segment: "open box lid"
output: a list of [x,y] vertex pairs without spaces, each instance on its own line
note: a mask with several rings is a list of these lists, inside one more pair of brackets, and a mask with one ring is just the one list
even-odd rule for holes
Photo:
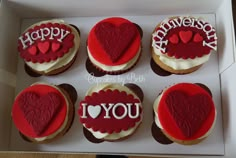
[[[148,0],[144,3],[140,0],[122,0],[118,1],[106,0],[100,0],[98,5],[94,5],[95,1],[85,1],[81,0],[75,1],[56,0],[50,1],[43,0],[39,1],[21,0],[7,0],[7,7],[4,0],[2,3],[0,10],[0,52],[10,52],[8,53],[0,53],[0,85],[4,86],[0,88],[0,95],[1,97],[10,99],[4,99],[3,105],[0,110],[0,116],[5,118],[0,118],[0,129],[10,129],[11,120],[6,120],[6,114],[10,115],[10,109],[14,96],[14,88],[16,80],[15,78],[16,66],[15,64],[17,59],[15,55],[16,50],[15,50],[17,42],[12,41],[16,41],[19,33],[20,23],[20,19],[24,18],[41,17],[45,17],[84,16],[100,16],[107,15],[111,16],[120,15],[140,15],[175,14],[212,13],[216,14],[217,31],[219,40],[219,43],[223,43],[218,47],[219,57],[219,69],[221,73],[221,81],[224,113],[225,129],[227,129],[225,133],[225,143],[226,153],[225,155],[229,157],[236,154],[236,153],[233,149],[236,144],[236,138],[234,134],[236,130],[233,125],[233,122],[236,121],[236,109],[232,107],[236,101],[234,94],[236,94],[236,86],[233,81],[236,68],[235,64],[234,45],[234,32],[232,23],[231,0],[207,0],[209,1],[201,0],[197,1],[179,0],[177,4],[175,0]],[[0,143],[1,150],[8,150],[4,142],[8,141],[10,131],[7,136],[0,134],[0,139],[3,144]],[[2,31],[7,30],[15,30],[11,32]],[[18,17],[12,11],[17,12]],[[9,79],[13,81],[9,83]],[[5,91],[9,88],[9,92]]]

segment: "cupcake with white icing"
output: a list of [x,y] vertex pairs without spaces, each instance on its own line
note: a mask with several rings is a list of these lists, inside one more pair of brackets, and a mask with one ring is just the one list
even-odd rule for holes
[[24,31],[18,40],[18,49],[20,56],[24,61],[27,66],[34,72],[41,75],[53,75],[58,74],[65,71],[72,65],[76,58],[80,43],[80,36],[78,28],[75,27],[66,23],[62,20],[51,20],[47,21],[42,21],[32,25]]
[[190,73],[197,70],[198,68],[209,60],[212,50],[217,51],[217,40],[216,31],[213,26],[204,20],[192,17],[178,16],[180,17],[172,17],[165,20],[160,23],[154,30],[152,36],[152,48],[151,46],[152,53],[152,57],[156,64],[157,64],[163,69],[169,72],[177,74],[183,74]]
[[96,139],[108,141],[113,141],[122,140],[132,135],[137,129],[141,123],[143,114],[142,103],[140,99],[135,92],[134,92],[129,88],[125,86],[118,84],[108,84],[100,84],[89,89],[83,101],[80,102],[79,108],[78,112],[80,121],[83,125],[85,129],[89,131]]

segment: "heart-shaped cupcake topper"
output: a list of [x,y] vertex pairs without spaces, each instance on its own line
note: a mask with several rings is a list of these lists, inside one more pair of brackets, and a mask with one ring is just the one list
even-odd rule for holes
[[55,93],[49,93],[46,95],[41,96],[34,92],[27,92],[23,94],[22,94],[19,99],[19,106],[25,117],[25,118],[28,122],[36,134],[36,135],[40,136],[47,128],[50,123],[60,109],[61,107],[61,98]]
[[118,26],[108,22],[101,22],[96,25],[95,32],[97,38],[101,46],[109,57],[112,62],[115,62],[119,60],[124,54],[126,50],[127,50],[137,34],[138,34],[137,29],[135,25],[131,23],[124,23]]
[[198,94],[191,96],[190,96],[184,92],[180,91],[174,91],[170,93],[169,93],[167,97],[166,98],[166,103],[170,113],[175,121],[177,125],[185,136],[188,137],[192,137],[201,127],[204,122],[207,118],[211,110],[211,104],[208,97],[207,96],[202,94]]

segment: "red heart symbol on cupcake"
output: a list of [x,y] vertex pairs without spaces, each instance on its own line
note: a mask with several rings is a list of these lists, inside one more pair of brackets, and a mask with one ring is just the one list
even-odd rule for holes
[[198,33],[194,35],[193,41],[196,42],[202,42],[203,41],[203,37]]
[[179,34],[181,41],[186,44],[187,43],[191,40],[193,33],[192,31],[180,31]]
[[178,44],[179,40],[178,36],[175,34],[173,34],[169,39],[170,42],[174,44]]
[[179,128],[182,132],[184,136],[189,137],[193,136],[201,127],[208,116],[211,110],[211,102],[207,96],[203,94],[196,94],[191,96],[186,93],[182,91],[173,91],[168,94],[166,98],[166,104],[169,111],[176,123]]
[[61,46],[60,43],[52,43],[52,47],[51,45],[52,49],[52,51],[55,52],[59,50]]
[[34,92],[27,92],[23,94],[22,94],[19,99],[19,106],[25,117],[25,118],[32,128],[34,130],[35,134],[39,136],[39,135],[43,133],[53,119],[54,118],[61,107],[61,98],[55,93],[49,93],[45,95],[40,96],[40,95]]
[[37,53],[37,48],[35,46],[31,46],[28,50],[28,52],[32,55],[36,55]]
[[43,42],[39,42],[38,44],[38,47],[41,53],[46,54],[48,51],[50,47],[50,43],[47,41]]
[[112,62],[116,62],[124,53],[127,50],[134,39],[137,33],[137,28],[131,23],[124,23],[118,26],[115,25],[111,23],[106,22],[102,22],[97,24],[95,30],[95,34],[100,44],[110,58]]

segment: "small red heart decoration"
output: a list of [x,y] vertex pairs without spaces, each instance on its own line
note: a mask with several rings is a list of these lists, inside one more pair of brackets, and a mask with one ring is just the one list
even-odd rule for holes
[[35,46],[31,46],[28,50],[29,54],[34,55],[38,54],[37,53],[37,48]]
[[99,42],[107,54],[110,58],[112,62],[116,62],[124,53],[129,46],[131,44],[135,37],[137,32],[137,29],[135,25],[131,23],[124,23],[118,26],[108,22],[104,22],[97,24],[97,25],[95,29],[95,34]]
[[175,34],[173,34],[169,39],[170,42],[174,44],[178,44],[179,40],[178,36]]
[[48,52],[50,45],[51,44],[47,41],[43,42],[38,43],[38,47],[41,53],[46,54]]
[[202,42],[203,41],[203,37],[198,33],[194,35],[193,41],[196,42]]
[[186,44],[187,43],[191,40],[193,33],[192,31],[180,31],[179,34],[181,41]]
[[176,123],[182,132],[184,136],[189,137],[193,136],[199,129],[207,118],[211,110],[211,103],[209,99],[206,95],[202,94],[196,94],[192,96],[190,96],[186,93],[182,91],[176,91],[178,90],[171,92],[167,95],[166,100],[166,104],[169,111]]
[[55,52],[59,50],[61,46],[60,43],[52,43],[52,47],[51,45],[52,49],[52,51]]
[[19,99],[19,106],[23,113],[25,117],[25,118],[32,128],[34,130],[35,134],[39,136],[39,135],[43,133],[48,126],[59,110],[61,106],[61,99],[59,95],[55,93],[49,93],[46,95],[41,96],[38,94],[34,92],[27,92],[23,94],[22,94]]

